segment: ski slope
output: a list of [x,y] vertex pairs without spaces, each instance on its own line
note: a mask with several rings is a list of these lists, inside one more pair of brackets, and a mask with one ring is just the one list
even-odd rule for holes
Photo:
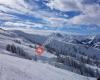
[[[56,56],[55,55],[50,53],[46,51],[44,53],[42,56],[43,57],[38,57],[38,61],[36,63],[34,60],[35,51],[34,48],[30,48],[29,46],[30,44],[34,46],[35,45],[31,42],[27,40],[30,39],[34,40],[34,39],[31,34],[26,37],[28,35],[24,33],[20,33],[20,32],[18,33],[24,36],[16,35],[19,34],[14,32],[8,31],[2,31],[1,29],[0,34],[0,80],[97,80],[93,78],[88,78],[84,76],[82,76],[76,73],[71,72],[66,69],[62,69],[54,67],[56,66],[55,62],[56,64],[55,58]],[[25,51],[30,57],[32,57],[33,60],[31,60],[23,59],[22,57],[12,53],[6,50],[6,45],[9,44],[13,44],[19,47]],[[18,40],[21,41],[21,44],[19,44],[15,42],[14,41],[14,40]],[[35,39],[38,40],[38,39],[39,38]],[[57,65],[59,65],[58,63]]]
[[50,64],[45,64],[38,62],[31,61],[29,60],[23,59],[16,57],[11,56],[2,54],[0,54],[0,80],[97,80],[93,78],[88,78],[74,73],[60,69],[54,67],[49,65]]

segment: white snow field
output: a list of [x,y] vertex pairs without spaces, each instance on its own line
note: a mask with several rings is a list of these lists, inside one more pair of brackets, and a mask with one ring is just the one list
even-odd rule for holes
[[[88,78],[86,77],[73,72],[68,71],[68,70],[57,68],[53,65],[55,65],[55,57],[56,57],[55,55],[50,53],[46,51],[44,53],[42,56],[43,57],[38,57],[38,61],[37,62],[33,60],[31,60],[25,59],[21,57],[16,54],[10,52],[6,50],[7,43],[8,44],[13,44],[20,47],[21,48],[29,55],[32,57],[34,56],[35,52],[34,53],[34,48],[30,48],[29,46],[30,44],[34,46],[35,45],[31,42],[27,40],[32,38],[33,41],[34,38],[30,35],[29,34],[27,38],[27,34],[19,33],[21,32],[16,33],[12,31],[5,31],[1,30],[0,33],[0,80],[97,80],[94,78],[88,77]],[[19,44],[13,41],[16,40],[20,40],[21,42],[21,44]],[[19,36],[18,33],[22,35],[23,36]]]
[[23,59],[16,57],[11,56],[2,54],[0,54],[0,80],[97,80],[93,78],[89,78],[76,74],[65,70],[59,69],[49,65],[50,64],[45,64],[38,62],[31,61],[29,60]]

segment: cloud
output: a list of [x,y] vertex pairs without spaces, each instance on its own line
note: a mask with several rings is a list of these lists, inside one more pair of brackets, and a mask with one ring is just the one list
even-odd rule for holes
[[17,17],[16,16],[4,13],[1,13],[0,11],[0,20],[7,20],[5,21],[12,20],[17,20],[19,18]]
[[[57,27],[57,29],[63,27],[70,27],[68,28],[76,27],[76,25],[84,25],[94,24],[100,26],[100,4],[99,6],[98,2],[93,2],[94,0],[90,0],[92,1],[92,3],[86,0],[41,0],[43,1],[39,0],[0,0],[0,20],[4,20],[6,21],[2,23],[2,26],[11,27],[11,26],[16,27],[31,28],[35,27],[42,28],[44,27],[46,29],[50,27]],[[73,16],[70,15],[76,14],[72,12],[79,12],[81,13]],[[68,26],[70,25],[75,25],[73,26]],[[68,12],[71,12],[69,15]],[[31,20],[30,18],[31,16]],[[40,3],[37,3],[38,2]]]
[[[22,21],[22,23],[23,23],[27,24],[24,22],[25,20],[24,18],[23,22],[18,16],[16,16],[16,12],[18,14],[23,14],[28,16],[35,17],[41,19],[41,23],[42,21],[44,23],[44,26],[52,26],[50,27],[54,26],[55,28],[58,23],[57,21],[53,20],[50,19],[53,17],[58,18],[56,17],[60,15],[56,15],[56,13],[54,12],[50,12],[46,10],[43,10],[39,9],[39,5],[38,5],[34,2],[36,1],[30,0],[29,1],[27,4],[24,0],[19,1],[21,0],[0,0],[0,10],[4,17],[7,17],[5,18],[2,17],[2,19],[7,20],[15,20],[15,18],[17,22],[20,21]],[[16,21],[15,24],[12,24],[13,26],[17,26]],[[43,25],[43,24],[39,23],[39,25]],[[22,26],[22,24],[19,24],[19,26]],[[29,5],[32,3],[34,5]],[[16,19],[18,17],[19,20]],[[25,26],[24,24],[23,26]]]
[[46,5],[52,9],[57,9],[61,11],[68,11],[75,10],[79,10],[79,7],[77,5],[75,0],[49,0],[49,1]]
[[7,7],[13,10],[15,10],[25,12],[30,11],[27,9],[31,9],[30,8],[28,4],[23,1],[25,0],[0,0],[0,5]]
[[100,26],[100,5],[98,4],[86,4],[78,3],[79,8],[80,6],[80,12],[81,10],[83,14],[73,17],[75,18],[70,19],[70,23],[71,22],[78,24],[95,24]]
[[84,0],[49,0],[49,1],[46,5],[52,9],[56,9],[62,11],[79,11],[83,14],[73,17],[71,18],[73,19],[67,19],[65,20],[69,22],[67,23],[74,24],[96,24],[100,26],[100,5],[99,5],[97,1],[97,3],[93,2],[93,0],[92,1],[94,4],[89,3],[89,1],[86,5],[85,3],[88,1]]
[[13,27],[18,27],[16,28],[20,27],[19,28],[21,27],[26,28],[30,28],[35,27],[42,28],[44,26],[42,24],[30,22],[28,21],[24,22],[18,21],[20,22],[7,22],[3,23],[3,25],[1,26],[6,26],[4,27],[8,26],[12,28]]

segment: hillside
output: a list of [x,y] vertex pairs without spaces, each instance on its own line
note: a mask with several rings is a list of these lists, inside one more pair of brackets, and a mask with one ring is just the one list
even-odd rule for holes
[[[61,37],[60,34],[57,36],[60,36],[60,38],[56,37],[57,38],[51,41],[48,45],[45,46],[45,50],[44,54],[40,57],[38,57],[38,61],[36,63],[35,58],[35,45],[38,44],[42,44],[49,36],[38,35],[34,34],[29,34],[21,31],[15,30],[16,31],[1,30],[0,33],[0,53],[1,77],[2,75],[1,79],[4,80],[8,79],[9,80],[13,80],[13,78],[16,80],[27,80],[28,77],[30,80],[34,80],[33,79],[35,76],[37,80],[44,80],[45,77],[46,79],[47,80],[51,80],[52,77],[52,80],[65,80],[67,79],[72,80],[76,80],[77,77],[77,80],[87,80],[87,73],[89,79],[89,76],[94,77],[95,77],[94,74],[96,74],[95,71],[97,69],[96,67],[96,63],[94,64],[95,59],[89,58],[91,59],[90,60],[90,63],[85,63],[84,61],[84,67],[82,63],[81,65],[80,62],[83,63],[80,59],[80,55],[81,56],[87,59],[84,60],[89,60],[88,58],[86,58],[88,56],[85,56],[79,53],[76,54],[75,49],[78,46],[75,44],[71,43],[62,41],[61,40],[65,36]],[[89,49],[94,51],[94,52],[93,54],[90,54],[87,50],[87,55],[93,55],[95,54],[95,53],[95,51],[97,51],[98,53],[96,53],[97,54],[99,54],[99,51],[100,50],[93,48],[91,48]],[[68,50],[68,46],[72,52],[66,55],[67,54],[62,54],[62,52],[67,52],[63,50]],[[80,51],[84,51],[82,50],[86,48],[82,45],[78,45],[79,46],[81,47]],[[61,49],[60,56],[59,58],[57,55],[57,54]],[[78,56],[76,57],[75,57],[72,53],[75,54]],[[56,52],[52,52],[52,50],[57,50]],[[96,59],[97,61],[99,58],[99,56]],[[8,75],[9,71],[11,74]],[[51,74],[46,74],[44,73],[49,73]],[[95,80],[96,79],[90,78],[91,79]],[[5,75],[6,76],[8,77],[6,79]],[[19,77],[19,79],[15,78],[18,77]],[[65,61],[65,60],[69,59],[67,60],[69,61]],[[74,64],[73,66],[73,62],[75,62]],[[77,68],[77,66],[81,66]],[[63,62],[64,59],[65,62]],[[91,62],[92,60],[94,61],[92,62]],[[3,72],[2,70],[3,67]],[[40,71],[35,71],[38,70]],[[92,70],[92,75],[91,73]],[[22,77],[24,76],[25,78]],[[39,76],[41,77],[36,77]],[[76,47],[74,48],[72,47]],[[5,76],[3,76],[4,74]],[[58,38],[58,41],[57,39]],[[55,41],[56,40],[56,43]],[[38,66],[40,67],[37,67]],[[37,74],[34,74],[35,73]],[[25,76],[26,75],[28,76]],[[82,76],[83,75],[85,76]],[[10,76],[12,77],[9,77]],[[71,77],[72,76],[74,77]],[[48,78],[49,77],[51,78]]]
[[0,54],[0,80],[35,80],[33,79],[38,80],[86,80],[90,79],[91,80],[96,80],[92,78],[89,78],[79,75],[76,74],[65,70],[59,69],[49,65],[50,64],[45,64],[33,61],[31,61],[19,58],[6,55]]

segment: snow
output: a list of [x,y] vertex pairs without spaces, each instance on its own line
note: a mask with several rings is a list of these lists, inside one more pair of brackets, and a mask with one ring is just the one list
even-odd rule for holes
[[[54,67],[49,65],[50,64],[45,64],[38,62],[31,61],[19,58],[6,55],[2,54],[0,54],[0,80],[35,80],[33,79],[38,80],[67,80],[65,79],[72,80],[88,80],[87,77],[82,76],[68,71],[60,69]],[[96,80],[93,78],[88,78],[91,80]]]
[[[35,80],[33,79],[38,80],[67,80],[65,79],[72,80],[88,80],[87,77],[71,72],[64,68],[65,69],[59,69],[63,67],[57,68],[55,67],[56,63],[55,57],[56,57],[55,55],[50,53],[46,51],[44,53],[42,56],[38,57],[38,61],[36,62],[34,61],[34,57],[35,53],[34,48],[30,48],[29,45],[32,44],[30,45],[35,45],[35,44],[27,40],[29,39],[33,40],[35,38],[31,37],[35,35],[24,33],[20,31],[2,31],[1,29],[0,34],[0,80]],[[32,57],[33,57],[33,60],[30,60],[24,59],[21,57],[17,55],[12,53],[5,50],[7,44],[13,44],[18,47],[19,47],[25,51],[26,53]],[[69,43],[64,41],[58,40],[59,44],[61,42],[68,45],[67,46],[67,47],[76,46],[76,44]],[[100,50],[94,49],[90,48],[90,52],[91,50],[92,49],[94,53],[95,55],[95,52],[100,52]],[[35,39],[37,40],[43,38],[40,36],[36,35]],[[21,44],[19,44],[13,41],[16,40],[20,40],[21,42]],[[83,50],[84,48],[84,46],[78,46],[82,48],[81,49],[86,52],[87,51]],[[88,78],[91,80],[96,80],[93,78]],[[42,38],[37,38],[37,37],[41,37]],[[89,54],[89,52],[86,53]],[[91,67],[95,68],[92,66],[91,66]]]

